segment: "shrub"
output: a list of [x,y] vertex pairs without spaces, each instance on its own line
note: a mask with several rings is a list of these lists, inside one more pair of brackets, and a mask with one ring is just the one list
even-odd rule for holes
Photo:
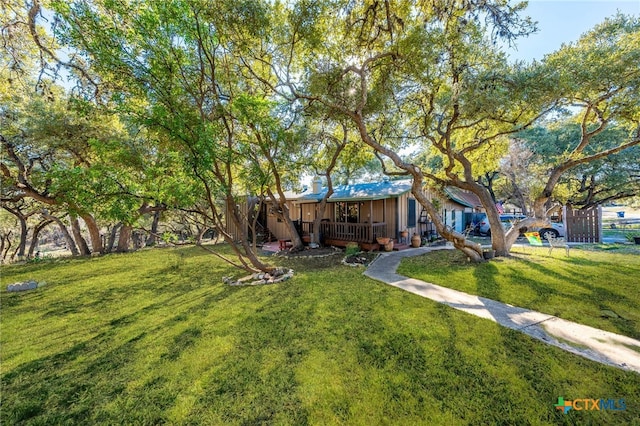
[[348,256],[354,255],[360,252],[359,244],[354,242],[348,242],[346,246],[345,254]]

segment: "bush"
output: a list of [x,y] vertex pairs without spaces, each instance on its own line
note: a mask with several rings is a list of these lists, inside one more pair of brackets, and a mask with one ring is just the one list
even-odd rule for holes
[[346,246],[345,254],[348,256],[354,255],[360,252],[359,244],[354,242],[348,242]]
[[640,233],[626,233],[625,236],[626,240],[633,243],[634,242],[636,237],[640,237]]

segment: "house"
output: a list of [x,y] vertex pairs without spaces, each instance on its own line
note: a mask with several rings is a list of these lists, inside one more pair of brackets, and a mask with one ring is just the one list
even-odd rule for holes
[[438,196],[440,202],[441,214],[445,224],[452,226],[457,232],[462,232],[473,222],[477,222],[474,213],[484,212],[484,208],[480,200],[475,194],[453,186],[448,186],[443,189],[443,193]]
[[[328,201],[319,230],[313,229],[314,221],[318,214],[318,205],[328,190],[318,180],[314,181],[313,186],[300,193],[287,193],[287,205],[291,219],[295,221],[302,235],[310,235],[319,231],[321,241],[326,244],[339,245],[352,241],[364,244],[373,244],[377,237],[388,237],[408,243],[410,236],[416,233],[422,236],[435,234],[433,225],[422,207],[411,194],[412,180],[393,180],[385,179],[378,182],[365,183],[337,186]],[[444,194],[428,190],[426,194],[429,199],[440,199],[439,204],[446,224],[461,232],[472,220],[471,215],[482,207],[476,196],[457,188],[445,188]],[[272,212],[267,209],[266,218],[266,226],[277,239],[289,239],[288,230],[283,222]],[[403,237],[402,231],[408,231],[408,236]]]

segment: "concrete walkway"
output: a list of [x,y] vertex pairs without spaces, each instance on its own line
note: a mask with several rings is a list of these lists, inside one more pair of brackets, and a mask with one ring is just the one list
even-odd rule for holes
[[369,267],[363,274],[371,278],[447,305],[474,315],[491,320],[511,329],[517,330],[546,343],[597,362],[640,373],[640,341],[624,336],[567,321],[554,316],[516,307],[489,299],[472,295],[419,280],[398,275],[396,271],[402,259],[406,257],[417,256],[436,249],[427,247],[382,254]]

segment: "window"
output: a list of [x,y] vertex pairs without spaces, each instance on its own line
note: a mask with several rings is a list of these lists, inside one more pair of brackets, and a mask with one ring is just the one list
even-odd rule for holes
[[408,210],[407,227],[415,227],[416,225],[416,200],[409,197],[408,202]]
[[335,217],[336,222],[359,223],[359,202],[336,202],[335,205]]

